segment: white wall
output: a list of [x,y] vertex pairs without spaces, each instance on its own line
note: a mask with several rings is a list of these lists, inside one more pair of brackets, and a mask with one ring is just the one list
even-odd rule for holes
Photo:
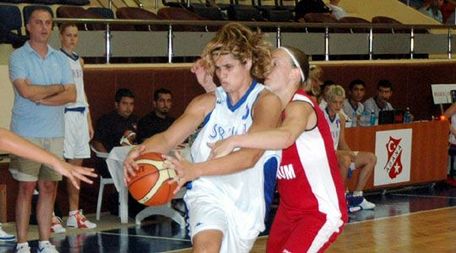
[[9,129],[10,122],[11,118],[11,109],[13,104],[14,96],[12,85],[9,79],[8,69],[8,65],[0,65],[0,127]]

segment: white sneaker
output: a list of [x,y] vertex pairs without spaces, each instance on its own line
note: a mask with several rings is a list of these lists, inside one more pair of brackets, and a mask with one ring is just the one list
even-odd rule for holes
[[0,226],[0,241],[15,241],[15,239],[16,239],[14,235],[6,233]]
[[66,231],[67,230],[63,227],[62,222],[63,222],[61,218],[57,216],[53,216],[52,219],[51,227],[51,231],[54,233],[65,233]]
[[60,253],[56,250],[55,246],[50,243],[51,242],[47,242],[42,245],[38,247],[37,253]]
[[91,222],[83,215],[82,210],[77,211],[72,215],[70,215],[67,221],[67,227],[82,228],[86,228],[91,229],[96,228],[97,225],[96,224]]
[[16,247],[16,251],[14,252],[19,253],[31,253],[31,250],[28,244],[24,245],[20,246],[22,247]]
[[363,200],[359,205],[359,208],[360,206],[363,210],[367,210],[374,209],[376,205],[374,203],[367,201],[364,197]]

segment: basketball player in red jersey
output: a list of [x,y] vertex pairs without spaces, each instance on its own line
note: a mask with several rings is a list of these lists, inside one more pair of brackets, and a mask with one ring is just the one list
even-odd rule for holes
[[[306,55],[297,49],[289,47],[282,47],[274,51],[273,56],[274,67],[265,80],[265,84],[280,97],[283,105],[283,122],[278,129],[230,137],[224,141],[218,142],[213,146],[212,155],[216,157],[225,155],[237,147],[269,149],[283,149],[282,160],[277,174],[280,202],[278,210],[270,232],[267,250],[272,253],[281,252],[322,252],[332,243],[341,232],[344,224],[347,220],[347,212],[344,194],[344,189],[329,128],[322,111],[307,92],[311,89],[310,85],[305,83],[308,73],[309,63]],[[179,174],[186,173],[179,168],[179,161],[173,161]],[[303,82],[305,89],[300,89]]]

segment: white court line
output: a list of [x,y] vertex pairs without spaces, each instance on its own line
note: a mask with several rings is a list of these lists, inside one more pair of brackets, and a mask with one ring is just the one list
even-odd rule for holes
[[[456,209],[456,206],[451,206],[453,207],[446,207],[433,209],[420,211],[404,213],[405,214],[400,214],[392,216],[382,217],[366,220],[359,221],[355,221],[347,223],[344,225],[347,226],[352,224],[356,224],[368,222],[372,222],[390,219],[401,217],[409,216],[426,213],[438,211],[448,209]],[[363,210],[359,211],[362,212]]]
[[149,239],[157,239],[166,240],[177,241],[190,242],[190,240],[188,239],[173,238],[156,236],[140,235],[129,234],[121,233],[103,232],[99,232],[100,234],[111,235],[122,236],[131,237],[135,237]]
[[456,197],[448,196],[444,196],[428,195],[412,194],[390,194],[393,196],[405,196],[423,198],[433,198],[450,199],[456,199]]

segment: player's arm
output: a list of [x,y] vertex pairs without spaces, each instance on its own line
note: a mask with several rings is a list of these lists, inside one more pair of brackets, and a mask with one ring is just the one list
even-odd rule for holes
[[355,154],[350,148],[347,143],[345,139],[345,128],[346,122],[345,117],[341,114],[339,112],[339,117],[341,122],[340,124],[340,128],[339,141],[337,149],[338,151],[342,151],[343,154],[349,155],[352,161],[354,161],[356,156]]
[[38,101],[41,104],[52,106],[55,106],[62,105],[76,101],[76,89],[74,84],[65,84],[64,86],[63,84],[64,90],[64,91],[60,93],[45,98]]
[[[176,191],[185,183],[201,176],[222,175],[230,174],[253,167],[264,152],[262,149],[255,149],[243,148],[226,156],[200,163],[191,163],[183,159],[178,154],[177,159],[168,158],[175,168],[177,173],[176,181],[178,182],[179,186]],[[257,101],[253,109],[253,123],[249,130],[249,133],[255,133],[276,128],[280,118],[281,108],[281,103],[277,96],[266,90]]]
[[94,170],[77,166],[73,166],[63,161],[54,155],[42,149],[30,142],[5,129],[0,128],[0,150],[12,153],[16,155],[42,163],[46,164],[62,175],[68,177],[71,181],[75,187],[79,189],[79,185],[75,179],[79,179],[88,183],[93,183],[88,177],[96,177],[96,174],[93,173]]
[[127,183],[129,178],[136,174],[137,165],[134,160],[141,154],[147,152],[156,152],[166,154],[171,150],[181,143],[196,130],[203,121],[206,116],[215,106],[215,93],[207,93],[197,97],[191,101],[182,115],[177,119],[173,123],[166,131],[155,135],[147,139],[140,145],[131,150],[124,162],[124,174]]
[[314,127],[316,123],[316,116],[313,108],[309,103],[305,102],[294,101],[287,106],[284,112],[286,117],[279,128],[269,130],[256,132],[250,132],[244,135],[233,136],[225,140],[219,141],[213,145],[211,156],[216,157],[225,156],[237,147],[246,148],[271,149],[285,149],[292,145],[296,140],[306,129],[310,129]]

